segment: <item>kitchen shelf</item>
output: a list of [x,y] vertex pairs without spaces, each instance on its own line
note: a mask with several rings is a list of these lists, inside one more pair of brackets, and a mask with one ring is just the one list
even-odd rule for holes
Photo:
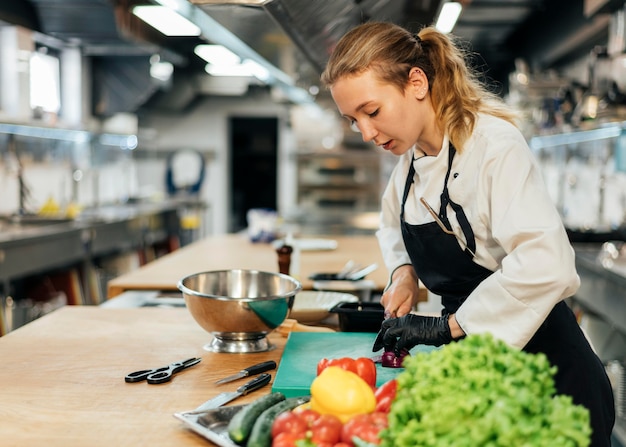
[[78,129],[66,129],[54,127],[48,127],[42,126],[4,123],[0,123],[0,133],[10,135],[32,138],[66,141],[76,143],[86,143],[91,141],[103,146],[111,146],[126,149],[134,149],[137,145],[137,135],[125,134],[101,133]]
[[594,129],[580,130],[558,134],[537,136],[529,139],[529,146],[536,156],[549,193],[559,212],[567,229],[576,234],[587,236],[594,233],[608,233],[626,224],[626,122],[615,122],[599,125]]
[[383,188],[383,178],[382,155],[379,151],[369,149],[342,149],[338,150],[300,153],[296,155],[298,187],[297,200],[299,208],[307,213],[316,215],[341,212],[346,214],[367,212],[379,209],[381,196]]

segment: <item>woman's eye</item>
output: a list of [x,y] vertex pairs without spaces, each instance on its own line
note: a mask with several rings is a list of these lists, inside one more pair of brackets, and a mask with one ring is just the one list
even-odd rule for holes
[[379,109],[376,109],[376,110],[370,113],[368,113],[368,116],[371,118],[376,117],[378,115],[379,111]]
[[351,130],[355,132],[360,133],[360,128],[359,130],[358,124],[356,120],[351,120],[350,122],[350,126]]

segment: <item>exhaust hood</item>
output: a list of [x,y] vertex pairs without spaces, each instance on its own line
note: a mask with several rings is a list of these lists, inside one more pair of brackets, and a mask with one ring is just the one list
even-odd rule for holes
[[[85,56],[103,59],[104,71],[114,70],[112,58],[144,59],[135,63],[137,72],[144,70],[147,58],[156,53],[165,61],[173,63],[176,71],[184,71],[182,78],[202,74],[205,66],[192,52],[197,43],[213,43],[222,44],[242,57],[262,62],[271,70],[274,81],[269,87],[282,89],[285,98],[293,102],[312,100],[308,88],[319,85],[319,77],[334,46],[342,35],[356,25],[370,20],[391,21],[417,32],[423,26],[432,24],[444,0],[71,0],[21,0],[0,2],[0,21],[22,26],[79,47]],[[597,17],[583,17],[582,12],[583,0],[518,0],[514,2],[499,2],[491,0],[461,0],[463,11],[453,31],[465,43],[477,66],[492,80],[506,87],[509,73],[513,72],[515,58],[522,57],[539,70],[554,67],[565,56],[563,48],[580,50],[585,54],[597,43],[596,34],[604,29],[601,24],[594,27]],[[133,5],[162,4],[175,8],[204,30],[200,38],[168,38],[130,14]],[[145,79],[120,84],[122,89],[128,84],[153,88]],[[150,91],[138,92],[129,91],[126,95],[135,95],[140,100],[151,95]],[[137,76],[130,70],[125,72],[116,66],[119,76]],[[573,38],[588,29],[584,42]],[[330,99],[320,92],[315,100]],[[103,92],[102,98],[109,98],[115,92]]]

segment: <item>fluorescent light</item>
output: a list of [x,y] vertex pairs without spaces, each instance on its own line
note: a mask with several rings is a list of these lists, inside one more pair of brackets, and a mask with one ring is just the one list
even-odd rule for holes
[[446,34],[451,32],[455,25],[459,17],[462,10],[462,6],[461,3],[455,2],[447,2],[443,4],[443,5],[439,14],[435,27],[441,32]]
[[268,69],[255,61],[248,59],[241,61],[241,58],[225,47],[221,45],[200,44],[194,48],[194,53],[209,63],[205,67],[205,71],[213,76],[253,76],[259,80],[266,83],[272,78]]
[[204,68],[205,71],[212,76],[253,76],[259,80],[259,81],[266,82],[271,78],[268,70],[255,62],[251,60],[245,60],[243,63],[231,65],[211,64],[207,64]]
[[248,59],[241,64],[247,69],[250,74],[259,80],[266,83],[270,80],[270,75],[269,71],[264,67],[256,62]]
[[205,67],[205,71],[209,74],[213,76],[231,76],[235,77],[240,76],[251,76],[248,69],[240,64],[232,65],[223,65],[207,64]]
[[135,6],[131,12],[139,18],[167,36],[198,36],[202,33],[199,27],[173,10],[163,6],[149,5],[151,6]]
[[233,65],[237,64],[241,61],[240,57],[235,54],[222,45],[215,45],[203,44],[201,45],[197,45],[194,49],[194,53],[209,63],[215,65]]
[[210,63],[205,66],[205,71],[212,76],[222,76],[245,77],[254,77],[263,82],[268,82],[270,79],[270,74],[267,69],[254,61],[250,60],[246,60],[240,64],[222,65],[224,64],[212,64]]

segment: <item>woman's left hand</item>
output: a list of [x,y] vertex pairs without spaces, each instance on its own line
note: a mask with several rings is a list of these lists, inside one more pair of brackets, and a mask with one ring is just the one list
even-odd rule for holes
[[409,314],[416,305],[419,292],[418,280],[412,265],[405,265],[396,269],[393,275],[392,281],[390,285],[383,294],[381,298],[381,303],[385,310],[385,318],[393,318],[403,316]]
[[409,350],[416,345],[421,344],[438,346],[452,342],[452,337],[448,321],[451,315],[447,314],[438,317],[411,314],[398,318],[394,318],[383,321],[380,331],[377,336],[373,346],[374,353],[384,347],[386,351],[394,351],[397,355],[404,349]]

